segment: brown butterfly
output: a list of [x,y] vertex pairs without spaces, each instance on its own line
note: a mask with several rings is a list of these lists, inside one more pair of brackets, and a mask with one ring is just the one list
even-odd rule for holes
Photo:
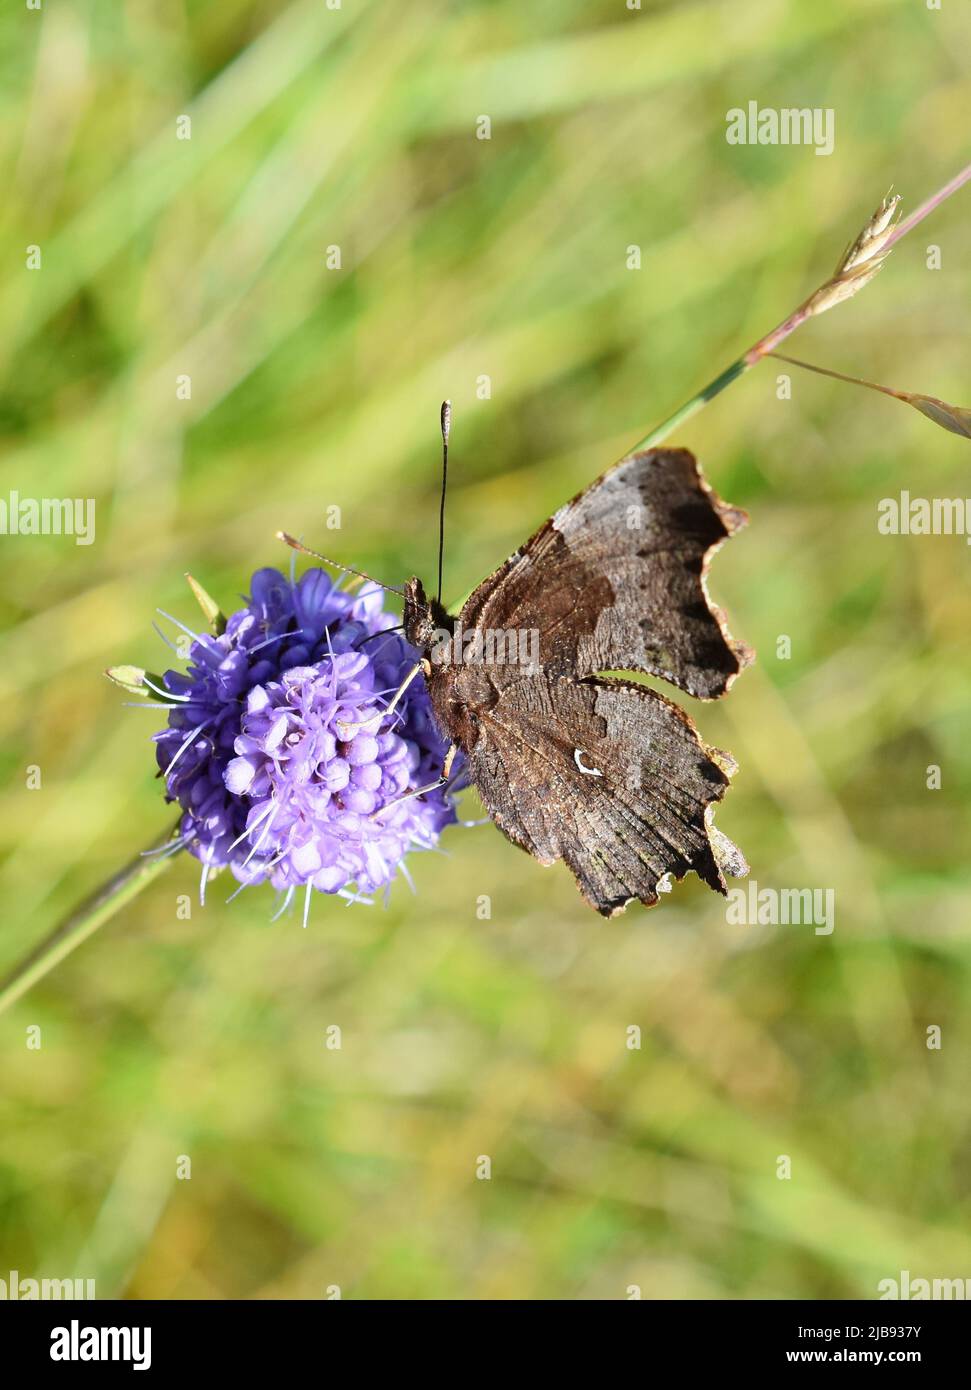
[[[439,556],[439,598],[428,598],[418,577],[404,585],[404,634],[418,651],[435,717],[451,744],[441,779],[447,780],[456,752],[466,755],[468,775],[493,820],[509,839],[547,866],[561,859],[569,866],[585,899],[604,916],[613,916],[635,899],[648,906],[691,869],[717,892],[726,892],[724,873],[740,876],[748,870],[740,851],[712,824],[712,813],[736,767],[729,755],[705,745],[685,711],[642,683],[600,673],[630,671],[663,678],[697,699],[720,698],[755,654],[728,634],[723,614],[708,601],[705,578],[712,553],[748,520],[744,513],[723,503],[708,486],[693,455],[685,449],[653,449],[624,458],[569,502],[472,593],[456,619],[441,604],[441,546]],[[443,514],[450,410],[443,405]]]

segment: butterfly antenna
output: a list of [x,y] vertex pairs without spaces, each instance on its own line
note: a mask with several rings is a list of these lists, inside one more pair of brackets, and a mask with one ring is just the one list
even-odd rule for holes
[[316,559],[329,566],[357,576],[386,590],[400,594],[404,593],[401,587],[384,584],[364,572],[339,563],[325,556],[306,546],[288,533],[281,530],[276,533],[277,539],[281,540],[294,550]]
[[451,402],[447,400],[442,403],[440,417],[443,446],[442,479],[439,525],[438,582],[438,603],[441,604],[443,581],[444,531],[447,479],[447,464],[451,417]]

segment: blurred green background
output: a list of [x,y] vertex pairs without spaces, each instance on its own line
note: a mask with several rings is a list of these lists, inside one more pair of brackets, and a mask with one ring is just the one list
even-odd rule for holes
[[[711,590],[760,659],[722,704],[691,709],[707,741],[732,749],[742,768],[718,819],[746,852],[759,885],[835,888],[836,931],[729,925],[724,903],[693,880],[607,924],[583,906],[565,869],[542,870],[489,826],[448,832],[441,853],[411,859],[418,895],[399,885],[387,911],[317,898],[307,932],[295,916],[271,925],[269,888],[225,904],[224,879],[181,921],[176,898],[196,892],[198,865],[185,858],[0,1020],[0,1274],[96,1277],[99,1296],[230,1297],[491,1298],[707,1298],[874,1297],[883,1277],[971,1277],[969,838],[970,577],[965,539],[878,536],[881,497],[969,495],[968,445],[890,400],[804,373],[777,399],[778,364],[761,365],[677,435],[752,524],[714,562]],[[293,3],[45,3],[5,8],[0,46],[2,488],[26,495],[97,498],[97,541],[2,537],[0,682],[3,755],[0,970],[10,967],[70,906],[166,827],[145,716],[100,674],[112,662],[161,663],[155,605],[195,622],[186,569],[230,607],[255,567],[288,561],[272,534],[282,526],[391,582],[434,571],[441,398],[454,405],[446,589],[459,598],[555,509],[816,287],[891,183],[909,211],[967,162],[969,11],[890,0],[660,4],[607,0]],[[796,356],[968,404],[969,189],[902,242],[873,286],[790,341]],[[748,103],[834,108],[836,150],[726,145],[725,111]],[[42,248],[42,270],[25,270],[27,246]]]

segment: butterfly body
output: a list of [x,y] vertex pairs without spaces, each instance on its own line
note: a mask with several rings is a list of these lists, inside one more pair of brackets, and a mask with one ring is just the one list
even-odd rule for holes
[[635,899],[652,906],[671,880],[693,870],[715,890],[725,892],[724,870],[744,873],[744,860],[711,824],[712,807],[723,795],[735,765],[728,756],[706,746],[681,708],[641,682],[603,674],[628,670],[661,677],[700,699],[722,696],[753,654],[728,635],[721,613],[708,602],[705,580],[710,554],[746,520],[709,490],[692,455],[684,450],[652,450],[624,459],[561,509],[474,591],[456,619],[426,595],[418,578],[405,584],[404,633],[423,655],[433,713],[443,732],[466,756],[469,777],[498,827],[542,864],[566,861],[588,903],[609,917]]

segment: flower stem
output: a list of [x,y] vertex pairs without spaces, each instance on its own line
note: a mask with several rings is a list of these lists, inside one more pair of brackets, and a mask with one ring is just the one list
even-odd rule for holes
[[145,852],[137,857],[87,899],[15,967],[0,984],[0,1015],[166,869],[175,855],[164,851],[178,833],[178,824]]

